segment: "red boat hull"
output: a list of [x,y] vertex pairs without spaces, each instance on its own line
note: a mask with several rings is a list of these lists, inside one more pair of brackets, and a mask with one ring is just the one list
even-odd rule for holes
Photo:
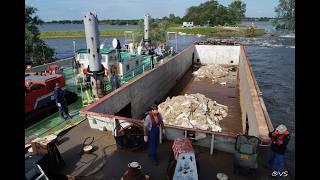
[[33,85],[36,85],[40,88],[33,89],[28,92],[26,92],[25,97],[25,113],[28,113],[34,110],[38,109],[47,105],[54,100],[53,97],[54,90],[56,82],[57,83],[59,83],[63,90],[66,90],[65,81],[64,77],[61,75],[56,74],[54,75],[47,74],[43,75],[28,74],[25,79],[25,83],[28,84],[28,82],[32,82]]

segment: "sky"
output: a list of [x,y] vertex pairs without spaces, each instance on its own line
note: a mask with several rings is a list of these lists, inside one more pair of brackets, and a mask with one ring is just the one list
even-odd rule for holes
[[[143,19],[144,15],[148,13],[154,18],[161,18],[172,13],[176,16],[184,16],[188,7],[192,6],[196,6],[207,1],[208,0],[25,0],[25,4],[38,8],[37,14],[43,21],[62,20],[78,20],[82,19],[86,12],[91,11],[98,14],[98,18],[102,20],[105,19]],[[274,11],[280,0],[243,0],[246,4],[246,17],[274,17],[277,15]],[[227,6],[234,0],[218,0],[219,4]]]

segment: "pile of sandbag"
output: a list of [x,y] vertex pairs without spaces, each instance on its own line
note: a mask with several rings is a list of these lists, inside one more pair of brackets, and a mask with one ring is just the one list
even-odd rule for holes
[[227,76],[229,73],[229,68],[222,67],[221,65],[217,64],[207,64],[209,65],[205,65],[199,68],[197,71],[193,72],[193,76],[194,75],[199,79],[207,79],[212,81],[213,83],[218,82],[218,79]]
[[168,97],[165,102],[161,103],[158,107],[159,107],[159,111],[163,117],[163,121],[167,124],[172,125],[188,128],[192,128],[211,131],[216,131],[221,132],[220,122],[223,118],[227,116],[228,107],[217,103],[217,102],[210,99],[201,94],[197,93],[197,94],[184,95],[172,97],[171,99]]

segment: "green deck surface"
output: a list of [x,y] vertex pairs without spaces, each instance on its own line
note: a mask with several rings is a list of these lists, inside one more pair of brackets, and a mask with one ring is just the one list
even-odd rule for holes
[[[29,147],[32,140],[38,137],[43,137],[52,134],[58,135],[59,133],[76,125],[85,120],[85,117],[79,116],[79,110],[83,108],[83,104],[87,104],[91,101],[86,101],[82,102],[81,93],[79,86],[75,84],[74,79],[74,73],[72,67],[71,62],[64,66],[63,74],[65,78],[67,87],[68,90],[77,94],[79,99],[74,103],[68,106],[69,108],[69,112],[73,118],[72,120],[68,120],[66,121],[60,118],[58,112],[51,115],[37,123],[25,129],[25,148]],[[139,75],[145,71],[151,69],[151,56],[145,56],[143,61],[144,67],[141,66],[133,70],[134,73],[130,72],[124,75],[121,84],[127,83],[130,80]],[[105,85],[105,89],[107,93],[111,92],[112,88],[109,80],[105,79],[104,81]],[[126,59],[135,56],[125,53],[121,53],[122,58]],[[91,93],[87,93],[83,88],[83,96],[86,98]]]
[[30,145],[31,140],[32,140],[38,137],[43,137],[52,134],[58,135],[61,132],[65,130],[78,124],[84,120],[85,120],[85,117],[79,115],[79,111],[82,107],[82,103],[80,97],[76,102],[68,106],[69,108],[69,112],[72,117],[73,118],[66,121],[60,118],[58,112],[53,114],[39,122],[26,129],[25,130],[25,148],[29,147],[31,144]]

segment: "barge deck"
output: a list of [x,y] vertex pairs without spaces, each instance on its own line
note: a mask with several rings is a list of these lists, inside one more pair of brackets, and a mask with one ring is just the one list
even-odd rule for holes
[[[166,169],[168,165],[172,141],[164,141],[164,143],[159,146],[158,150],[159,160],[160,158],[159,166],[155,166],[147,156],[147,149],[143,149],[138,151],[118,150],[115,145],[115,141],[111,132],[95,130],[90,127],[87,119],[67,132],[61,139],[61,143],[58,148],[66,164],[60,171],[59,173],[74,176],[78,179],[88,180],[91,179],[119,180],[123,174],[127,169],[127,164],[132,161],[138,161],[142,166],[142,171],[150,176],[153,180],[162,180],[166,179]],[[232,171],[233,163],[233,154],[216,150],[214,151],[213,156],[209,154],[208,149],[197,145],[192,145],[197,155],[197,161],[199,164],[199,179],[204,180],[209,180],[216,179],[216,174],[220,172],[226,174],[230,179],[245,180],[257,179],[258,180],[266,180],[271,178],[271,171],[262,166],[266,161],[266,156],[258,155],[259,167],[255,176],[250,176],[245,174],[235,176]],[[93,145],[95,150],[90,154],[80,155],[82,144],[86,137],[94,137]],[[266,148],[262,148],[258,150],[260,154],[265,154]],[[281,179],[290,179],[288,176]]]

